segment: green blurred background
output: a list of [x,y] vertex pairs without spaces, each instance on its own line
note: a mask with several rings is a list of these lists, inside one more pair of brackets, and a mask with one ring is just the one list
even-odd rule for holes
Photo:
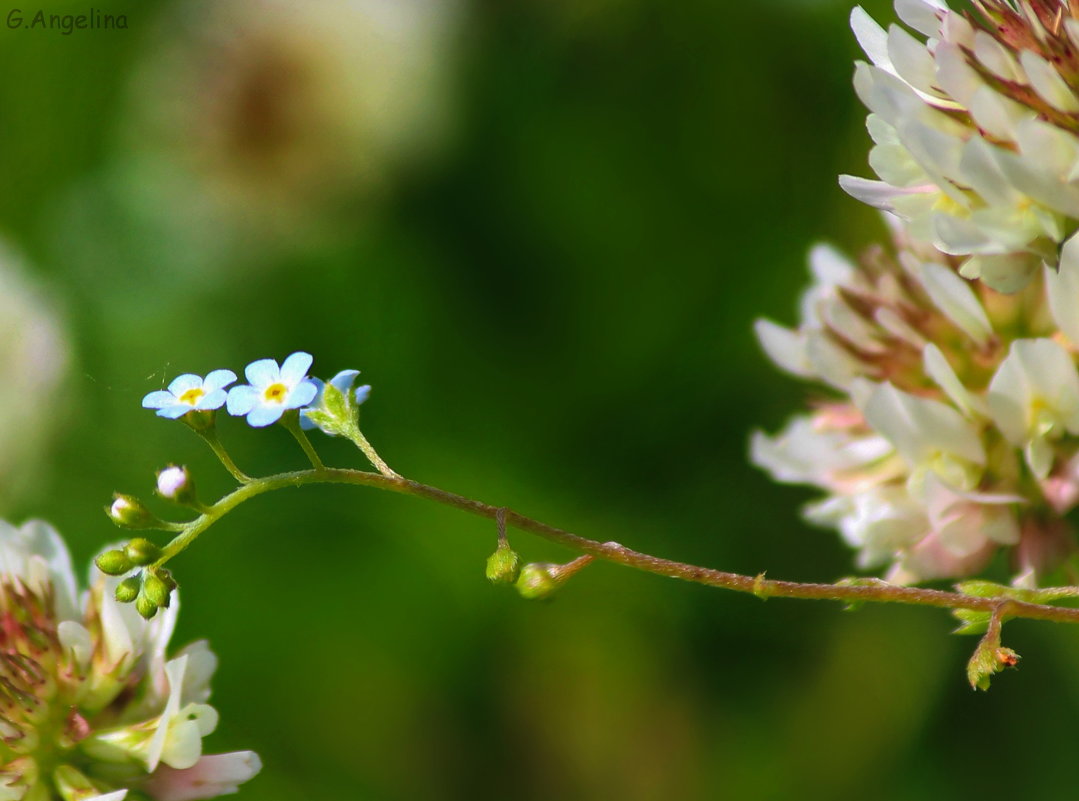
[[[810,390],[775,373],[754,343],[750,323],[761,314],[792,322],[808,245],[823,238],[855,250],[881,234],[880,221],[836,187],[837,172],[867,173],[863,114],[848,83],[856,51],[840,0],[774,0],[761,4],[694,0],[479,0],[453,7],[411,1],[412,17],[371,22],[372,3],[259,3],[110,0],[102,12],[128,15],[128,31],[0,30],[0,226],[67,325],[70,370],[48,413],[61,421],[29,487],[7,493],[5,515],[52,519],[83,561],[118,534],[100,511],[114,489],[149,496],[154,470],[174,461],[190,465],[206,497],[228,490],[228,478],[190,432],[138,408],[142,395],[179,375],[310,350],[320,376],[356,366],[375,389],[363,412],[366,433],[400,473],[586,534],[685,561],[790,579],[831,580],[852,572],[850,555],[834,533],[806,528],[797,511],[812,493],[774,484],[746,463],[746,437],[755,426],[775,430]],[[974,640],[951,637],[948,617],[932,611],[756,600],[599,564],[575,578],[552,604],[529,604],[483,579],[483,561],[495,544],[494,526],[440,506],[353,488],[329,487],[269,495],[238,510],[174,564],[184,592],[177,643],[207,636],[221,659],[213,700],[223,718],[210,750],[257,749],[267,766],[242,799],[873,799],[1044,798],[1074,784],[1072,761],[1061,757],[1079,701],[1078,646],[1070,630],[1014,623],[1007,641],[1027,657],[1019,672],[998,677],[989,695],[970,692],[962,670]],[[283,430],[256,432],[226,419],[221,434],[248,472],[302,467],[303,458]],[[338,80],[328,26],[295,25],[280,7],[335,20],[362,77]],[[519,533],[512,541],[528,560],[563,560],[573,555]],[[340,466],[363,464],[346,443],[321,439],[323,458]],[[86,13],[86,6],[54,1],[47,11]],[[892,18],[887,3],[869,2],[878,19]]]

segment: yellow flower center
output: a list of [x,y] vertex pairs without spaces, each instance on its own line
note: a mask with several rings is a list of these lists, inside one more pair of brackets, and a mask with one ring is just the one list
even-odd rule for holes
[[201,388],[192,388],[179,395],[179,401],[188,405],[195,406],[200,399],[207,393]]
[[287,386],[282,383],[273,383],[264,390],[264,397],[266,401],[279,403],[283,403],[288,392]]

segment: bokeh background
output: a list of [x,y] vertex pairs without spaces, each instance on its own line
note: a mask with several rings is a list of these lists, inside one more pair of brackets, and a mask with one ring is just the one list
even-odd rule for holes
[[[375,389],[363,412],[366,433],[401,473],[589,535],[691,562],[791,579],[835,580],[853,569],[835,533],[805,528],[797,513],[810,492],[772,484],[745,461],[749,431],[777,428],[810,391],[769,367],[750,334],[757,315],[792,321],[809,245],[823,239],[855,251],[881,235],[879,220],[836,188],[837,172],[866,173],[867,139],[849,81],[855,54],[844,1],[468,0],[109,0],[99,12],[128,15],[128,30],[0,30],[0,268],[0,511],[14,520],[41,515],[58,524],[82,561],[119,535],[100,511],[115,489],[149,497],[155,468],[187,463],[208,498],[229,489],[228,478],[191,433],[138,408],[141,396],[175,376],[310,350],[318,375],[357,366]],[[267,767],[240,795],[247,799],[857,799],[1045,798],[1075,783],[1066,748],[1079,706],[1079,642],[1064,628],[1016,622],[1005,636],[1027,659],[982,695],[967,688],[962,668],[975,641],[951,636],[949,618],[933,611],[757,600],[597,564],[573,580],[552,604],[530,604],[485,582],[482,563],[495,544],[494,526],[422,501],[333,486],[267,496],[238,510],[175,563],[184,601],[177,641],[208,637],[221,658],[214,699],[224,722],[208,743],[214,751],[255,748]],[[226,419],[222,435],[245,470],[267,473],[305,463],[283,430],[255,431]],[[563,560],[573,555],[519,533],[512,541],[528,560]],[[363,464],[347,444],[322,438],[323,457],[341,466]],[[47,12],[88,13],[85,5],[54,1]],[[865,3],[880,20],[892,16],[886,2]]]

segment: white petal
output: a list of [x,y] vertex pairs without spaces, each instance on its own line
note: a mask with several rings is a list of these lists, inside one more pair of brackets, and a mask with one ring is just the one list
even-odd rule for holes
[[999,292],[1009,294],[1023,289],[1041,266],[1040,260],[1033,255],[1020,253],[1004,255],[978,255],[967,260],[960,269],[960,275],[969,278],[979,278],[989,287]]
[[80,623],[71,620],[61,621],[57,627],[57,635],[61,646],[65,652],[69,652],[73,655],[76,665],[81,669],[85,669],[89,662],[93,651],[93,642],[89,631]]
[[1073,344],[1079,344],[1079,236],[1073,235],[1063,245],[1059,264],[1057,270],[1045,268],[1046,289],[1050,310],[1054,320],[1058,326]]
[[842,284],[850,281],[857,271],[854,265],[837,249],[829,245],[821,243],[811,247],[809,258],[810,270],[816,282],[826,285]]
[[897,389],[888,382],[878,385],[866,403],[865,416],[871,426],[891,441],[912,467],[929,464],[941,454],[950,454],[977,465],[985,464],[985,452],[976,429],[953,408],[937,401],[914,396]]
[[931,38],[940,38],[941,20],[947,10],[947,6],[939,0],[896,0],[895,9],[897,16],[910,27]]
[[846,350],[839,345],[826,333],[818,331],[809,331],[806,340],[806,356],[816,375],[826,382],[839,389],[845,389],[855,377],[865,372],[865,366]]
[[972,394],[962,383],[938,347],[934,344],[928,344],[923,352],[923,361],[926,372],[941,388],[956,405],[966,413],[969,418],[988,417],[988,409],[983,399]]
[[913,87],[926,94],[935,95],[940,93],[934,88],[935,72],[935,65],[932,55],[928,52],[924,43],[919,41],[897,25],[892,25],[889,29],[886,42],[887,52],[894,69],[899,76]]
[[754,324],[754,331],[762,348],[770,359],[780,368],[796,376],[804,378],[814,378],[816,374],[807,356],[805,336],[801,332],[783,327],[766,319],[757,319]]
[[992,335],[992,327],[984,309],[969,284],[949,268],[937,263],[929,262],[921,265],[920,276],[922,284],[935,306],[977,343],[982,344]]
[[850,17],[850,25],[860,46],[872,63],[890,71],[892,67],[888,52],[887,35],[882,27],[860,6],[856,6],[852,11]]
[[880,181],[876,181],[848,175],[841,175],[839,181],[841,188],[855,198],[868,205],[887,211],[893,210],[893,200],[898,197],[906,195],[927,194],[938,194],[937,188],[930,185],[918,187],[900,188]]
[[963,51],[957,46],[948,42],[939,42],[935,52],[935,60],[937,68],[936,83],[958,101],[969,108],[973,97],[978,90],[985,87],[985,83],[974,68],[970,66]]
[[1054,67],[1032,51],[1024,49],[1020,53],[1020,62],[1028,77],[1030,84],[1040,97],[1058,110],[1068,113],[1079,111],[1079,100]]
[[977,30],[974,36],[974,52],[979,61],[991,72],[1005,80],[1026,83],[1026,77],[1021,68],[1014,58],[1004,47],[985,31]]

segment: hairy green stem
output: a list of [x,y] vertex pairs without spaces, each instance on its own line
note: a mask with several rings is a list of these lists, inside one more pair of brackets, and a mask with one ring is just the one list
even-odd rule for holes
[[199,436],[207,443],[222,464],[226,469],[239,483],[244,484],[251,482],[253,479],[238,468],[218,438],[215,430],[211,428],[207,430],[194,429]]
[[303,450],[315,470],[322,470],[326,468],[318,454],[303,431],[299,424],[298,418],[298,414],[294,412],[288,412],[281,420],[282,425],[289,431]]
[[[434,487],[399,477],[348,469],[322,468],[280,474],[253,480],[222,498],[199,517],[187,524],[182,533],[166,546],[156,565],[161,566],[188,547],[204,531],[238,506],[256,496],[279,489],[322,483],[365,486],[423,498],[496,521],[503,515],[507,525],[597,558],[658,575],[755,595],[762,598],[777,597],[829,600],[851,603],[880,602],[993,612],[1001,611],[1001,598],[981,597],[940,590],[895,585],[872,579],[857,582],[832,584],[783,581],[726,572],[679,562],[635,551],[615,542],[601,543],[546,524],[500,506],[494,506]],[[1079,609],[1009,599],[1006,608],[1008,617],[1079,624]]]
[[347,434],[349,438],[363,453],[370,462],[383,476],[393,479],[401,479],[402,477],[389,467],[362,433],[357,426],[352,426],[353,430]]

